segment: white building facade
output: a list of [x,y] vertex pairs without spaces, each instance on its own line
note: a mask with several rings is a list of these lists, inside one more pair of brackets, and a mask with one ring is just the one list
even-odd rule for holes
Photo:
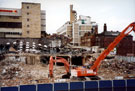
[[83,16],[81,15],[77,21],[70,23],[71,22],[67,22],[61,27],[57,30],[57,34],[61,34],[68,37],[72,38],[72,44],[75,45],[80,45],[80,40],[82,39],[80,39],[85,33],[90,32],[92,34],[97,33],[97,31],[95,31],[96,26],[97,28],[97,24],[98,23],[94,22],[91,21],[91,17],[87,16]]

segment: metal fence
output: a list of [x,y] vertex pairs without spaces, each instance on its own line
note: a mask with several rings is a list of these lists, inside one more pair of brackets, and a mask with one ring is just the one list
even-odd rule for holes
[[135,91],[135,79],[130,79],[128,80],[108,80],[92,81],[77,82],[61,83],[54,83],[44,84],[28,85],[23,85],[11,87],[2,87],[1,86],[0,91]]

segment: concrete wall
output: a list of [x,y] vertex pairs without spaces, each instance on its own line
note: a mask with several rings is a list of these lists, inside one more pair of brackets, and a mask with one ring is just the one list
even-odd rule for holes
[[46,31],[46,12],[43,10],[41,10],[41,31]]
[[22,31],[23,29],[22,33],[22,37],[27,38],[40,38],[41,36],[41,20],[40,16],[41,18],[40,4],[36,3],[22,3]]
[[14,32],[21,33],[22,31],[22,29],[20,28],[0,28],[0,32],[6,33],[7,32]]
[[22,17],[20,16],[0,16],[0,22],[22,22]]
[[67,26],[67,30],[66,35],[71,38],[72,36],[72,26]]
[[73,23],[73,33],[72,31],[73,35],[72,33],[73,37],[73,44],[78,45],[79,41],[79,31],[78,33],[79,29],[79,25],[75,23]]

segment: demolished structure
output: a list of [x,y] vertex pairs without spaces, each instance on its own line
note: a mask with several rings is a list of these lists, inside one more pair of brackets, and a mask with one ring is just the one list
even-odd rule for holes
[[[1,51],[0,52],[1,53],[0,58],[1,56],[0,63],[0,80],[1,86],[11,86],[29,84],[45,83],[60,82],[68,82],[90,80],[94,80],[88,77],[92,75],[90,73],[94,74],[94,76],[97,75],[102,79],[107,80],[118,79],[122,79],[127,78],[125,79],[135,78],[134,72],[135,73],[134,67],[135,69],[135,64],[134,60],[131,62],[125,61],[121,59],[116,59],[115,54],[109,54],[112,49],[119,43],[121,39],[128,35],[132,30],[126,32],[129,27],[131,27],[135,26],[134,23],[130,24],[121,34],[121,35],[117,37],[115,41],[106,49],[104,48],[100,48],[100,46],[95,46],[89,47],[90,43],[88,46],[79,46],[77,45],[81,45],[80,40],[81,36],[83,36],[86,32],[86,36],[89,35],[96,35],[98,32],[96,23],[90,21],[90,17],[86,16],[80,16],[79,20],[76,19],[76,11],[73,10],[73,6],[71,4],[70,9],[71,13],[70,22],[67,23],[66,29],[69,29],[69,31],[64,30],[63,34],[67,33],[66,34],[66,36],[62,35],[57,35],[57,34],[50,35],[45,38],[37,39],[22,39],[16,40],[12,42],[6,42],[6,44],[0,46]],[[69,79],[63,79],[61,78],[64,73],[65,75],[65,71],[63,65],[65,64],[58,63],[62,61],[55,60],[59,57],[66,59],[69,64],[68,69],[68,73],[72,69],[77,72]],[[50,56],[55,59],[54,64],[54,68],[53,73],[54,74],[53,78],[48,78],[49,71],[49,61]],[[60,28],[61,29],[65,28],[65,24],[64,27]],[[76,73],[80,71],[80,74]],[[132,29],[135,31],[134,27]],[[58,34],[62,33],[61,31]],[[101,65],[100,67],[98,66]],[[51,71],[52,73],[52,68]],[[77,77],[74,76],[76,75]]]

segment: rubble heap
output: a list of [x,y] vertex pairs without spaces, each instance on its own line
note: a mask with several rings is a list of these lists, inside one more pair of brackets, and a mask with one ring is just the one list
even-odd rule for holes
[[109,61],[102,61],[100,68],[98,74],[99,72],[99,75],[105,79],[111,79],[109,80],[115,79],[115,77],[119,76],[123,76],[123,78],[127,78],[131,76],[135,76],[134,73],[135,75],[135,62],[129,62],[121,60],[114,60],[116,59]]
[[[65,82],[80,81],[80,79],[73,78],[69,79],[61,79],[62,75],[66,74],[66,72],[64,66],[55,66],[54,64],[54,68],[53,72],[54,78],[48,78],[49,70],[49,65],[41,63],[40,63],[33,65],[26,64],[23,62],[22,62],[15,60],[11,60],[7,58],[4,60],[0,61],[0,80],[1,86],[12,86],[28,84],[35,84],[44,83],[61,82]],[[113,59],[112,61],[110,60],[106,61],[102,61],[101,65],[98,71],[98,76],[102,78],[100,79],[107,80],[111,80],[115,79],[115,77],[119,76],[123,76],[125,78],[132,76],[134,76],[135,78],[135,62],[130,62],[117,60]],[[91,80],[89,79],[82,79],[85,80]]]
[[55,82],[58,80],[56,79],[61,79],[61,77],[64,73],[65,75],[65,70],[62,69],[65,69],[64,66],[54,66],[54,78],[52,79],[48,78],[49,71],[48,67],[49,69],[48,65],[40,63],[41,64],[30,65],[26,64],[23,62],[19,62],[16,60],[12,60],[7,59],[0,61],[0,85],[3,86],[14,86],[19,85],[30,84],[47,83]]

